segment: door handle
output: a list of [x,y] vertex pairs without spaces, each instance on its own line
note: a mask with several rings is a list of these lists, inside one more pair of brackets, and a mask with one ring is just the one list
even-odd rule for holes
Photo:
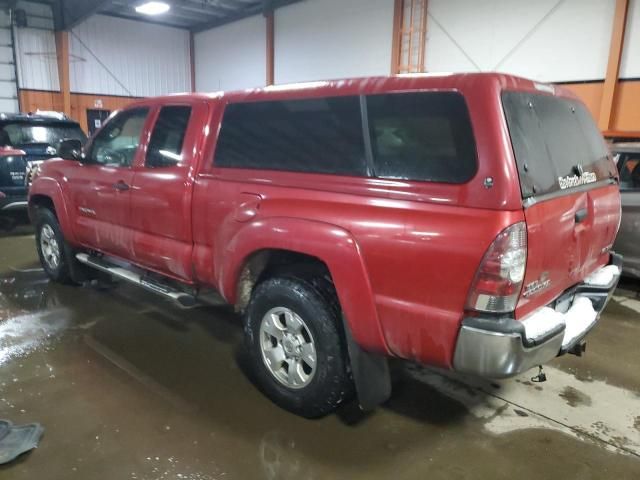
[[588,208],[584,208],[575,212],[575,223],[580,223],[585,220],[588,215]]
[[125,191],[129,190],[130,186],[123,181],[121,180],[114,184],[113,183],[113,188],[119,191]]

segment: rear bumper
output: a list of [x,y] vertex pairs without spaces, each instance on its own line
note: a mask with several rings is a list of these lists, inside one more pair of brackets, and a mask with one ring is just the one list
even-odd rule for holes
[[588,277],[584,282],[573,287],[564,293],[551,305],[541,308],[521,322],[511,318],[480,317],[468,317],[463,320],[456,346],[453,365],[455,370],[488,378],[507,378],[547,362],[557,356],[565,353],[581,343],[590,330],[594,327],[619,282],[622,263],[622,256],[612,253],[610,265],[603,267]]

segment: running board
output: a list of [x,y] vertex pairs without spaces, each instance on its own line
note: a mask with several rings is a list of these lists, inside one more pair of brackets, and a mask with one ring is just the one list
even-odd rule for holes
[[186,308],[196,306],[198,302],[194,296],[176,289],[168,285],[157,282],[147,278],[131,270],[110,264],[104,261],[100,258],[83,253],[77,253],[76,257],[78,261],[87,266],[111,275],[117,278],[134,284],[144,288],[147,290],[163,296],[171,300],[181,307]]

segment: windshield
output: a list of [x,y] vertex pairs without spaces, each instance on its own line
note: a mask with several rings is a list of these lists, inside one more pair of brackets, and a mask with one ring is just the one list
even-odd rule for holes
[[80,140],[83,144],[86,140],[86,136],[79,126],[74,124],[56,124],[38,123],[37,125],[24,123],[5,124],[0,131],[0,140],[6,141],[8,135],[9,144],[13,146],[19,146],[28,144],[41,143],[47,144],[57,148],[62,140],[67,139],[75,139]]
[[523,198],[570,189],[609,178],[614,177],[614,167],[601,134],[585,106],[580,101],[547,95],[518,92],[503,92],[502,100],[518,168]]

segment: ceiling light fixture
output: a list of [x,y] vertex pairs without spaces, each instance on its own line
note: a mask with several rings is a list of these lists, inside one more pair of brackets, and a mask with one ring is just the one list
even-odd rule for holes
[[157,15],[165,13],[170,10],[170,6],[168,3],[160,1],[150,1],[135,7],[135,12],[146,15]]

